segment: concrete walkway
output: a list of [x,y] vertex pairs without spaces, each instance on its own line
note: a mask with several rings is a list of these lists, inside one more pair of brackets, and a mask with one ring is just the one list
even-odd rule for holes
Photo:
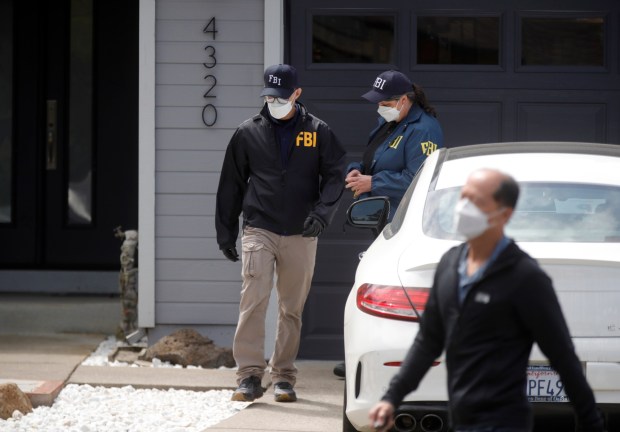
[[[106,387],[131,385],[136,388],[182,389],[200,391],[215,389],[231,389],[235,387],[235,372],[230,370],[89,366],[82,366],[81,362],[93,352],[103,340],[114,333],[120,320],[119,299],[110,297],[11,295],[0,295],[0,382],[15,382],[30,396],[34,405],[50,405],[65,384],[72,383]],[[233,431],[256,432],[270,431],[329,432],[342,430],[342,409],[344,381],[334,376],[331,369],[338,362],[297,361],[299,372],[296,388],[299,400],[295,403],[275,403],[271,387],[263,397],[235,415],[212,427],[207,431]]]
[[[200,391],[214,389],[229,389],[235,387],[235,372],[230,370],[131,367],[81,366],[81,362],[105,339],[107,335],[89,334],[65,334],[40,334],[32,335],[0,334],[0,382],[16,382],[24,392],[29,393],[34,405],[49,405],[66,383],[87,384],[95,386],[122,386],[129,385],[139,388],[173,388]],[[274,402],[272,388],[260,399],[239,413],[208,429],[208,431],[236,431],[253,432],[272,431],[325,432],[342,430],[342,408],[344,381],[334,376],[332,370],[336,362],[312,361],[297,361],[299,372],[297,386],[298,402],[285,404]]]
[[272,388],[262,398],[237,414],[210,428],[209,431],[250,431],[254,432],[271,431],[294,431],[315,432],[342,431],[342,409],[344,385],[344,381],[334,376],[332,370],[336,362],[325,362],[301,361],[297,363],[299,371],[298,381],[295,387],[299,400],[295,403],[282,404],[274,402]]
[[50,405],[79,364],[105,339],[102,335],[82,334],[37,334],[33,335],[15,334],[0,334],[0,383],[12,382],[17,384],[30,398],[33,406]]

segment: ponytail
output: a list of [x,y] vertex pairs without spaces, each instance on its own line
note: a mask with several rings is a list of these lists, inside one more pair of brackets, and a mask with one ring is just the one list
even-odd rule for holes
[[437,113],[434,107],[431,106],[428,102],[425,94],[423,90],[419,85],[413,84],[413,93],[408,93],[407,95],[409,99],[413,102],[418,104],[425,112],[433,116],[433,117],[437,117]]

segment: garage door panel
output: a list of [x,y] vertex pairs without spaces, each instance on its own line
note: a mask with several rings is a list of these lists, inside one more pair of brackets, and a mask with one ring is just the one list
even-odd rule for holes
[[[346,233],[342,233],[341,227],[344,220],[344,211],[341,218],[337,215],[330,229],[336,230],[339,236],[339,240],[333,240],[333,233],[328,233],[327,239],[322,236],[319,242],[315,270],[311,292],[306,303],[303,316],[302,339],[299,356],[303,358],[342,359],[344,346],[342,329],[344,316],[344,304],[353,284],[355,273],[359,260],[359,253],[365,251],[373,240],[373,236],[370,231],[348,227]],[[347,206],[341,206],[339,213],[345,210]]]
[[307,300],[303,318],[303,336],[300,348],[299,356],[303,358],[331,359],[336,360],[344,358],[343,351],[344,344],[342,328],[344,317],[344,310],[342,306],[345,301],[352,284],[317,283],[315,280],[312,287],[312,294]]
[[607,109],[606,104],[570,103],[571,102],[555,103],[550,102],[544,103],[534,103],[522,102],[518,104],[517,117],[517,139],[523,141],[540,140],[561,141],[606,142],[606,125]]
[[336,244],[336,242],[319,242],[315,267],[315,273],[313,279],[313,283],[320,284],[342,284],[351,286],[353,282],[357,265],[359,261],[359,254],[367,249],[372,240],[372,236],[367,231],[368,238],[364,241],[359,240],[344,244]]
[[356,156],[361,157],[361,153],[366,146],[369,132],[374,128],[377,123],[378,115],[376,111],[376,105],[366,102],[359,97],[359,100],[313,100],[303,99],[310,112],[315,114],[327,123],[341,141],[347,151],[348,156],[351,157],[351,153],[357,152]]
[[496,102],[439,102],[434,104],[435,108],[440,114],[439,118],[444,132],[444,141],[447,147],[453,147],[481,143],[497,142],[501,140],[502,103]]

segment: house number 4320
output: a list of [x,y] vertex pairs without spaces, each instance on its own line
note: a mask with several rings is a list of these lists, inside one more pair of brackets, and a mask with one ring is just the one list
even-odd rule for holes
[[[203,65],[207,72],[204,78],[208,87],[203,96],[208,102],[210,98],[216,98],[216,96],[212,93],[217,84],[217,79],[211,70],[217,65],[216,52],[216,48],[212,45],[208,45],[204,47],[205,55],[205,61]],[[214,126],[217,120],[217,108],[213,103],[207,103],[202,110],[202,120],[206,127],[210,127]],[[203,33],[210,35],[213,41],[215,41],[217,32],[216,25],[216,18],[212,17],[203,29]]]

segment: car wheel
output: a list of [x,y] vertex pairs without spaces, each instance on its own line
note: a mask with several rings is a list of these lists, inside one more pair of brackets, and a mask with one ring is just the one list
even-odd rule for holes
[[346,379],[345,382],[344,392],[343,409],[342,415],[343,421],[343,426],[342,431],[345,432],[358,432],[356,428],[351,424],[346,414],[347,398],[346,383]]

